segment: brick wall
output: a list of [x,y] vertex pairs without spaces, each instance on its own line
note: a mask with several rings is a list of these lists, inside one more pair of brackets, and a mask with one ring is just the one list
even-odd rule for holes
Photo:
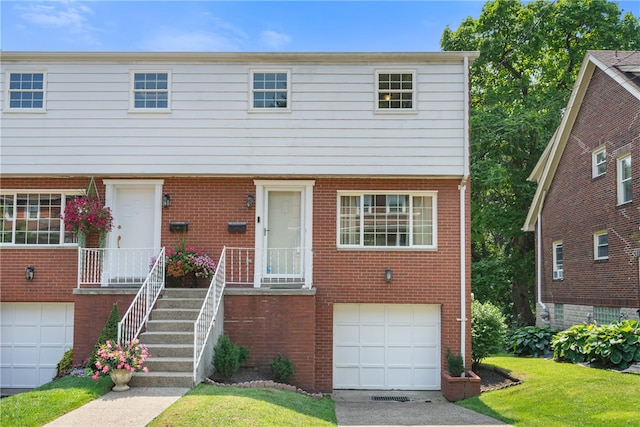
[[[640,303],[640,285],[638,259],[631,254],[631,250],[638,247],[638,232],[640,225],[640,149],[640,121],[638,115],[640,100],[632,96],[603,72],[596,68],[546,199],[542,214],[543,281],[542,300],[546,302],[580,305],[618,307],[638,307]],[[630,151],[632,156],[633,202],[618,207],[616,189],[617,157]],[[607,229],[609,240],[609,259],[605,261],[593,261],[593,232]],[[564,280],[552,280],[552,241],[563,240]],[[607,146],[607,170],[603,177],[592,178],[592,151],[600,146]]]

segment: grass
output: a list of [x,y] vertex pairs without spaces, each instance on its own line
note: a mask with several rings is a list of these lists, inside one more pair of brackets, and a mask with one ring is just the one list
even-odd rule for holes
[[316,399],[295,392],[268,388],[254,388],[218,387],[200,384],[185,395],[150,423],[148,427],[211,426],[255,426],[259,425],[288,426],[337,426],[334,402],[328,397]]
[[459,405],[516,426],[609,426],[607,427],[637,425],[640,405],[640,375],[627,374],[534,358],[519,358],[511,356],[500,356],[485,359],[484,364],[495,366],[507,371],[513,376],[525,381],[520,385],[482,394],[476,397],[459,402]]
[[76,377],[68,376],[50,382],[30,391],[7,397],[0,400],[0,424],[4,427],[18,426],[23,427],[41,426],[83,405],[108,392],[113,385],[109,377],[103,377],[96,381],[89,377]]

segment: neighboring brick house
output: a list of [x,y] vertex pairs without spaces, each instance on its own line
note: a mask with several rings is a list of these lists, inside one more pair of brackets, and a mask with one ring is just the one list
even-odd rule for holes
[[[469,68],[476,52],[398,53],[52,53],[2,52],[2,116],[0,286],[2,302],[2,387],[33,387],[49,380],[64,350],[73,346],[76,363],[88,356],[115,301],[123,314],[138,289],[118,283],[118,275],[105,266],[99,283],[87,284],[79,278],[78,246],[58,219],[67,199],[81,193],[93,181],[102,200],[113,210],[115,227],[105,241],[108,254],[146,248],[175,247],[181,239],[217,258],[226,247],[226,289],[224,299],[224,331],[236,342],[251,347],[251,364],[262,367],[280,351],[297,365],[293,383],[307,390],[329,392],[337,388],[440,389],[440,371],[446,367],[446,349],[465,355],[466,366],[471,366],[470,311]],[[248,276],[235,279],[233,255]],[[289,264],[268,258],[279,249]],[[34,266],[34,279],[25,279],[26,267]],[[150,255],[137,268],[148,273]]]
[[573,324],[588,322],[606,323],[624,318],[637,318],[640,314],[640,134],[640,51],[589,51],[586,55],[561,122],[529,179],[539,183],[524,226],[525,231],[536,231],[537,301],[537,323],[563,329]]

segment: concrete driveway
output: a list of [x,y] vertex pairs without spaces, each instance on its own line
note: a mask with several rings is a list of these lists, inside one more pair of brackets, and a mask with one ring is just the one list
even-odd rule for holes
[[[351,390],[335,390],[332,397],[335,402],[337,420],[340,427],[357,426],[373,426],[378,427],[405,426],[502,426],[506,424],[494,419],[463,408],[447,401],[439,391],[393,391]],[[372,400],[373,396],[388,399],[406,397],[410,400],[402,402],[391,400]]]

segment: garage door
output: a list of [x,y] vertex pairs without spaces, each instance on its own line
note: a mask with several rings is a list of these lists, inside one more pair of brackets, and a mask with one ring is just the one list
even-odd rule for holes
[[72,347],[73,339],[73,304],[65,303],[0,303],[0,338],[1,342],[0,355],[0,379],[2,388],[32,388],[50,381],[55,374],[56,366],[66,350]]
[[334,346],[333,357],[334,361],[333,378],[334,389],[388,389],[411,390],[440,390],[440,305],[384,304],[334,304]]

